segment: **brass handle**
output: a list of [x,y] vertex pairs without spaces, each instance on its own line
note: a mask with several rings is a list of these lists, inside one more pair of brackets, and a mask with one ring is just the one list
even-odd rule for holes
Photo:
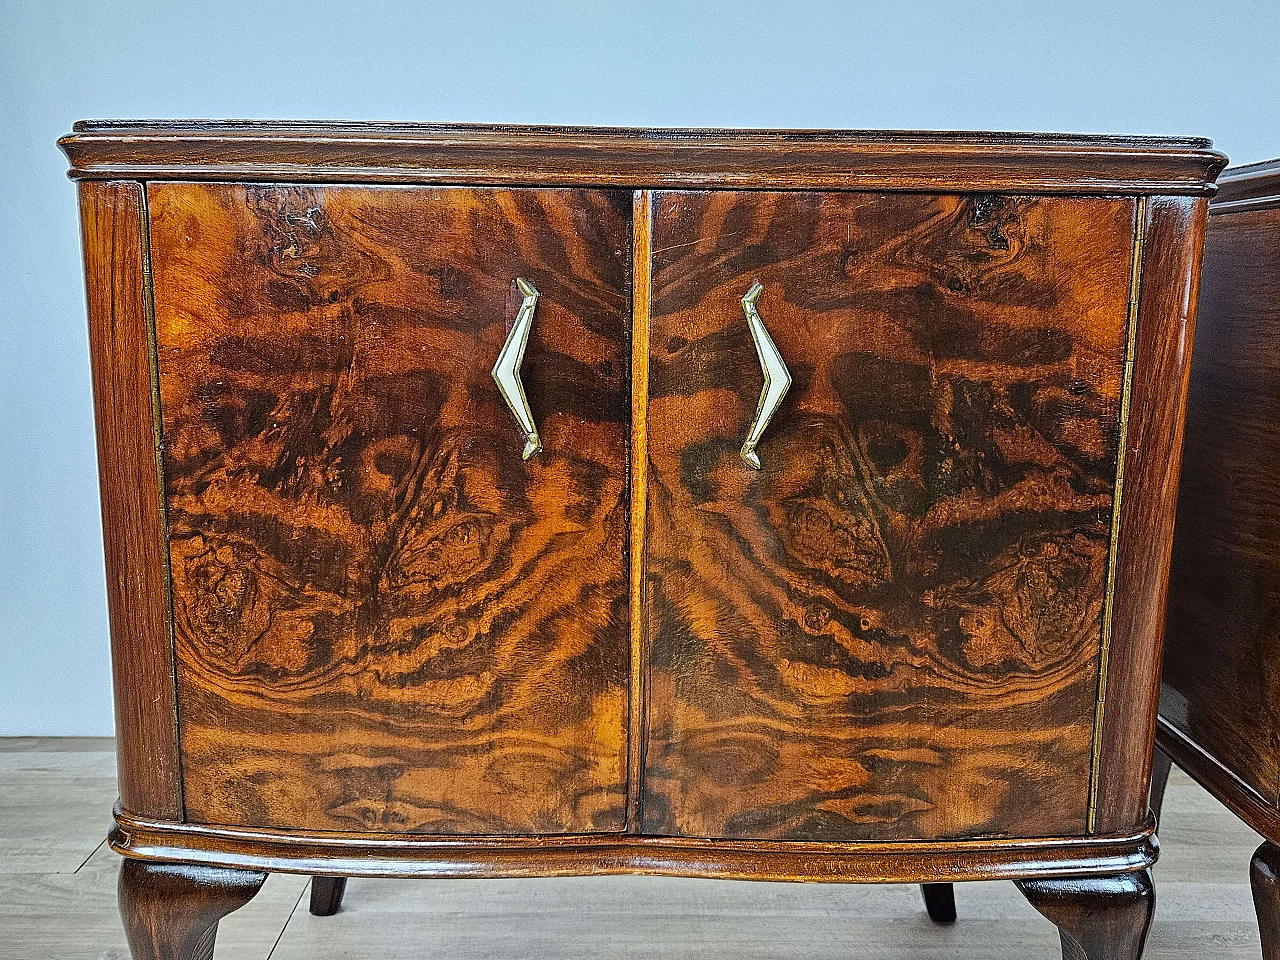
[[771,419],[781,405],[792,383],[792,378],[779,351],[759,315],[756,304],[763,290],[763,285],[757,281],[743,297],[741,302],[764,376],[764,383],[757,409],[740,452],[743,461],[754,469],[761,469],[761,464],[756,447]]
[[497,387],[526,439],[522,460],[528,460],[543,449],[538,431],[520,377],[520,372],[539,295],[538,290],[524,278],[516,278],[516,284],[524,298],[513,324],[491,373]]

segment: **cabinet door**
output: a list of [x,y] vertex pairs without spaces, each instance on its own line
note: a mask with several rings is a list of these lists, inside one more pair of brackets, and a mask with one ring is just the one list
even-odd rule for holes
[[[684,836],[833,840],[1055,835],[1086,832],[1096,696],[1103,639],[1134,247],[1135,203],[1129,199],[675,191],[657,196],[654,210],[646,611],[652,670],[642,816],[647,831]],[[749,468],[739,453],[761,393],[762,372],[740,299],[759,281],[757,308],[795,382],[757,447],[761,469]]]
[[[481,834],[619,830],[625,806],[629,652],[626,578],[630,196],[608,192],[158,183],[148,188],[184,796],[188,819],[201,822],[350,831]],[[523,462],[523,438],[490,373],[524,299],[518,276],[540,290],[521,373],[545,450]]]

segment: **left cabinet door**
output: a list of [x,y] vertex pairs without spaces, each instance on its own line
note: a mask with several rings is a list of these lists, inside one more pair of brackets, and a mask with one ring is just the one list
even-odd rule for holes
[[[360,832],[504,835],[620,830],[626,804],[628,675],[627,487],[630,194],[601,191],[155,183],[147,191],[184,801],[188,821]],[[490,375],[524,299],[517,277],[540,291],[521,374],[544,450],[525,462],[525,439]]]

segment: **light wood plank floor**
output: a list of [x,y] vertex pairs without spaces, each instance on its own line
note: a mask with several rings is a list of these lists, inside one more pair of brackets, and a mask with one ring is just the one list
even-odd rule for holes
[[[1008,882],[958,886],[959,923],[945,928],[929,923],[915,887],[776,884],[636,877],[581,878],[525,881],[424,881],[354,880],[349,884],[343,911],[330,919],[308,915],[305,878],[276,874],[253,902],[221,923],[216,960],[326,960],[330,959],[411,960],[662,958],[669,960],[752,960],[756,958],[912,960],[1052,960],[1059,956],[1056,931],[1027,905]],[[111,740],[0,739],[0,960],[128,960],[115,906],[116,857],[103,843],[115,794]],[[1165,806],[1161,860],[1155,869],[1159,905],[1146,956],[1152,960],[1234,960],[1261,956],[1247,879],[1248,859],[1261,839],[1176,769]]]

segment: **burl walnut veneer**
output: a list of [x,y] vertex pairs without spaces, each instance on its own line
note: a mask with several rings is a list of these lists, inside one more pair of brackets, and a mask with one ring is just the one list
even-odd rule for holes
[[1200,303],[1200,328],[1188,400],[1186,445],[1172,566],[1153,805],[1158,809],[1172,759],[1267,840],[1254,855],[1251,875],[1265,958],[1280,960],[1280,728],[1277,714],[1280,692],[1280,458],[1280,160],[1227,169],[1209,215]]
[[82,124],[63,142],[81,189],[115,671],[121,793],[111,845],[126,856],[121,902],[137,958],[204,956],[221,917],[249,898],[267,871],[314,873],[313,911],[335,912],[346,875],[527,876],[640,871],[737,879],[923,882],[932,915],[954,917],[950,881],[1008,877],[1061,929],[1068,957],[1135,960],[1150,921],[1155,840],[1147,801],[1164,601],[1201,242],[1212,181],[1224,161],[1201,140],[975,134],[667,131],[544,128],[171,122]]

